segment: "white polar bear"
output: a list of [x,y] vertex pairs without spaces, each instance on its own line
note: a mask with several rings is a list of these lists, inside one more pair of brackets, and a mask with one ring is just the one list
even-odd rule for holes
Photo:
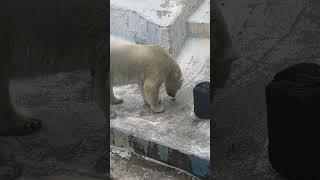
[[159,100],[159,89],[164,82],[165,84],[165,88],[168,95],[174,97],[179,89],[181,88],[183,79],[181,70],[179,66],[172,56],[169,55],[163,48],[158,45],[142,45],[120,42],[115,42],[110,44],[110,96],[111,104],[118,104],[123,102],[123,100],[116,97],[113,92],[113,86],[118,86],[139,83],[141,90],[141,94],[146,104],[150,105],[152,111],[156,113],[164,112],[164,109]]

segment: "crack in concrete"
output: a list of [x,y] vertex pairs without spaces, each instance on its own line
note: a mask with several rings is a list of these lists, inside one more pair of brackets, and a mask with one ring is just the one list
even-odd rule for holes
[[184,84],[182,88],[181,89],[185,88],[186,87],[192,82],[194,82],[194,80],[197,76],[201,74],[201,73],[208,64],[209,63],[211,62],[206,62],[202,67],[200,71],[194,75],[191,79],[188,79],[188,82]]

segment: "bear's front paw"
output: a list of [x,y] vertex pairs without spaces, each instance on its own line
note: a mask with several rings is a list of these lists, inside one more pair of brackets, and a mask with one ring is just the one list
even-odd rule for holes
[[164,107],[162,105],[159,105],[151,107],[152,111],[155,113],[161,113],[165,111]]

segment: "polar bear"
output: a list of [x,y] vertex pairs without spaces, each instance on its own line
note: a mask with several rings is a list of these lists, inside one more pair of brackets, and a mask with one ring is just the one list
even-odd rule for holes
[[40,128],[41,124],[39,120],[30,117],[25,115],[14,107],[10,100],[9,87],[9,82],[11,78],[34,76],[45,74],[64,72],[69,72],[77,70],[95,69],[95,96],[100,107],[106,112],[109,105],[108,93],[106,93],[109,64],[107,60],[107,31],[106,20],[107,16],[106,12],[105,0],[56,0],[52,1],[34,0],[30,1],[12,0],[2,0],[0,8],[0,115],[0,135],[23,135],[28,134]]
[[164,82],[166,91],[169,96],[174,97],[179,89],[181,88],[183,79],[181,70],[178,64],[173,57],[168,54],[163,48],[158,45],[142,45],[130,43],[119,42],[115,42],[110,44],[110,96],[111,104],[119,104],[123,102],[123,99],[117,98],[113,92],[113,86],[118,86],[138,83],[140,86],[141,94],[146,104],[148,104],[153,112],[158,113],[164,112],[164,108],[159,99],[159,89]]

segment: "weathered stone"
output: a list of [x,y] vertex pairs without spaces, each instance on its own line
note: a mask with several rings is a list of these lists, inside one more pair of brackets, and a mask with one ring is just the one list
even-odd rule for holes
[[203,0],[138,0],[134,1],[122,0],[111,0],[110,3],[111,8],[110,11],[110,29],[112,34],[115,35],[127,38],[139,44],[159,44],[175,56],[177,56],[182,48],[186,39],[187,39],[188,35],[187,21],[190,15],[199,7]]
[[188,22],[188,29],[189,35],[190,37],[201,38],[210,38],[210,0],[204,0],[204,1],[198,9],[189,17]]

